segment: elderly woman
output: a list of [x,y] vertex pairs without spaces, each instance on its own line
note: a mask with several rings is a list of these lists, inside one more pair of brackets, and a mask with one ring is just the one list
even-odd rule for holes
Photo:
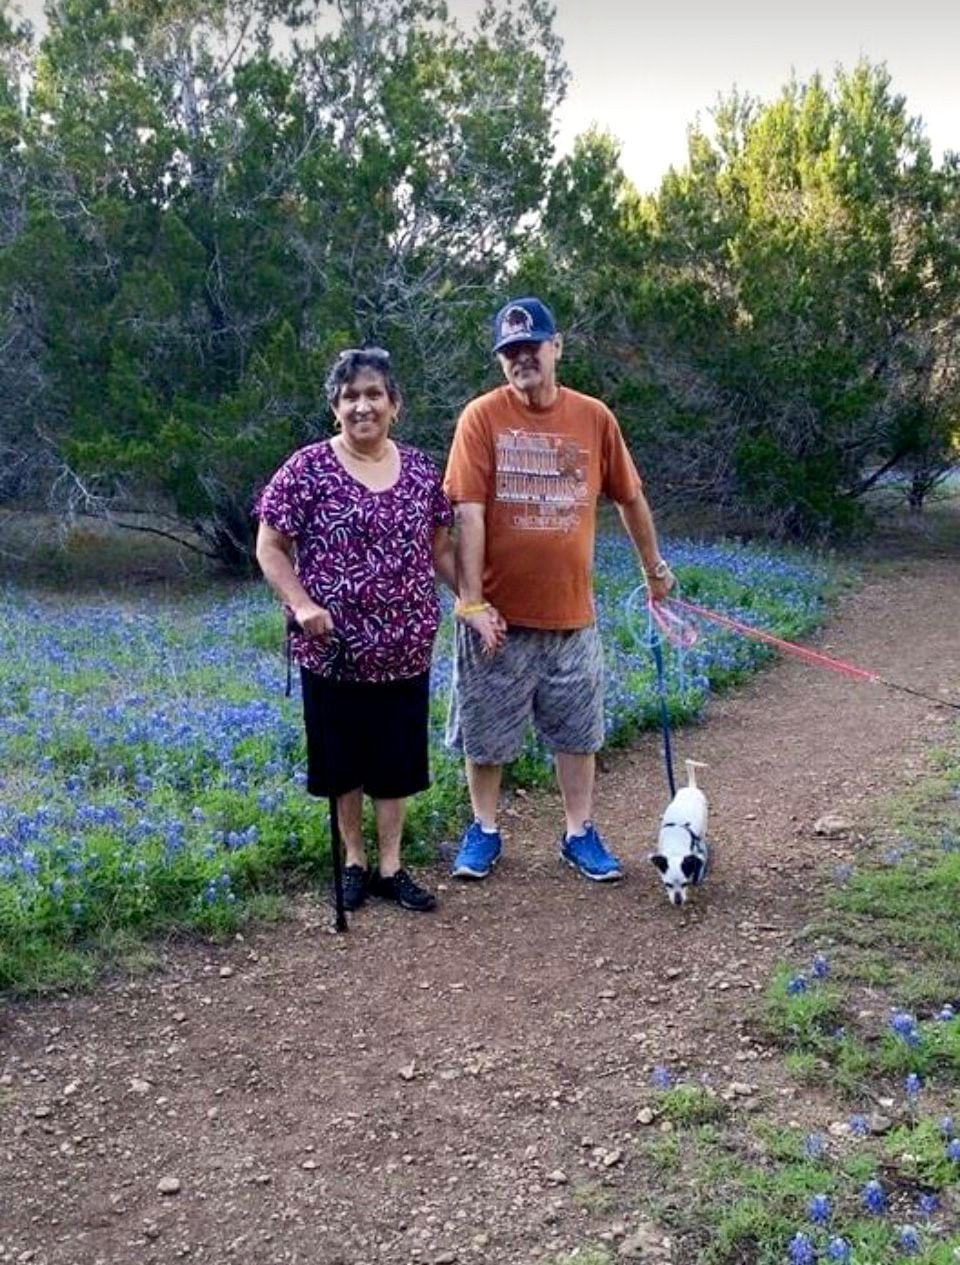
[[[325,388],[338,431],[333,438],[300,449],[276,472],[258,500],[257,558],[264,574],[295,622],[290,648],[301,669],[310,794],[337,796],[339,826],[345,847],[344,903],[355,910],[370,893],[418,912],[432,909],[436,900],[401,867],[400,850],[406,797],[429,786],[428,751],[429,663],[440,617],[434,574],[454,588],[453,548],[449,533],[453,515],[433,463],[424,454],[390,436],[402,402],[387,351],[367,348],[342,351],[330,369]],[[362,833],[362,794],[374,800],[380,870],[370,873]]]

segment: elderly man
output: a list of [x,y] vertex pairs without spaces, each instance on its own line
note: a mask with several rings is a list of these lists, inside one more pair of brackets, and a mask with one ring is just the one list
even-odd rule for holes
[[589,880],[610,881],[623,877],[621,864],[607,848],[592,821],[595,756],[603,741],[603,662],[592,597],[592,568],[598,496],[611,498],[636,549],[653,599],[663,599],[674,582],[668,565],[660,556],[652,515],[616,418],[600,401],[557,384],[556,371],[563,344],[550,309],[536,297],[508,301],[493,318],[493,347],[507,383],[469,402],[458,421],[445,476],[445,489],[456,511],[458,584],[456,657],[447,741],[464,752],[474,820],[464,832],[451,872],[459,878],[485,879],[502,855],[497,818],[502,765],[518,756],[529,721],[552,751],[567,821],[560,843],[560,856]]

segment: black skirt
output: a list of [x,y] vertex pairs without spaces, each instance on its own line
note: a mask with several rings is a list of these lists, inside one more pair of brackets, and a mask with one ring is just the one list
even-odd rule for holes
[[375,799],[404,798],[426,789],[430,785],[428,751],[429,673],[388,682],[361,682],[330,680],[301,667],[302,693],[308,757],[308,791],[315,796],[339,795],[359,788]]

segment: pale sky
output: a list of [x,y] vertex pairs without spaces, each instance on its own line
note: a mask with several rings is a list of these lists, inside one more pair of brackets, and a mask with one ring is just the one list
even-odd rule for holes
[[[910,114],[921,116],[938,162],[944,149],[960,149],[960,2],[954,0],[588,0],[556,0],[556,29],[564,41],[564,55],[573,77],[558,123],[561,148],[568,148],[574,136],[596,122],[620,140],[623,169],[642,192],[653,191],[668,167],[686,161],[686,129],[700,112],[705,124],[718,96],[734,87],[765,100],[775,97],[794,71],[802,82],[819,69],[828,81],[839,63],[849,70],[863,57],[888,63],[894,91],[905,96]],[[479,0],[447,0],[458,20],[478,11]]]
[[[774,97],[794,72],[801,81],[819,69],[828,80],[839,63],[850,70],[862,56],[888,63],[895,91],[905,95],[910,112],[922,118],[937,161],[945,149],[960,149],[960,3],[956,0],[658,0],[555,0],[557,28],[572,75],[568,96],[557,118],[559,148],[568,149],[574,136],[594,123],[612,132],[621,143],[623,169],[642,192],[654,190],[669,166],[685,162],[687,128],[699,113],[705,121],[718,96],[734,87],[765,100]],[[447,0],[453,16],[467,27],[480,7],[480,0]],[[42,11],[42,0],[22,0],[21,9],[34,23]]]

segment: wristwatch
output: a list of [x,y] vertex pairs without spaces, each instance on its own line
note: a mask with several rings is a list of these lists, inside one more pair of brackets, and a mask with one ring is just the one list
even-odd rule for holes
[[645,573],[649,579],[665,579],[670,573],[670,567],[666,560],[661,558],[660,560],[652,570],[646,570]]

